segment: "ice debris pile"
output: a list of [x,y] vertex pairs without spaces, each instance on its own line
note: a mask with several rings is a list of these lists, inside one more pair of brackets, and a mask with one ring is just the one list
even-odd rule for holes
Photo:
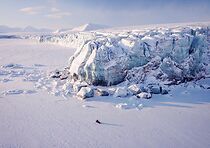
[[[74,91],[82,98],[86,98],[94,96],[96,94],[102,96],[112,95],[116,97],[124,97],[133,95],[139,98],[144,98],[148,99],[152,97],[152,94],[166,94],[169,92],[168,87],[169,86],[210,77],[209,62],[210,53],[209,49],[210,37],[209,39],[210,33],[208,25],[206,26],[159,27],[147,29],[138,29],[130,31],[115,31],[86,32],[82,32],[70,34],[65,34],[46,36],[41,36],[39,39],[40,42],[51,42],[65,46],[77,48],[76,52],[69,58],[69,66],[65,70],[64,79],[68,79]],[[111,90],[110,87],[103,90],[98,90],[99,86],[114,86],[115,91]],[[61,74],[58,78],[62,77]]]
[[[36,64],[29,66],[27,66],[15,63],[8,63],[10,64],[0,65],[0,83],[9,83],[13,81],[15,83],[21,80],[22,81],[27,83],[28,82],[36,82],[43,77],[44,77],[45,74],[40,68],[41,65]],[[16,88],[18,89],[7,90],[3,90],[5,91],[0,92],[0,95],[14,95],[27,94],[31,94],[36,93],[36,90],[34,89],[22,89]]]

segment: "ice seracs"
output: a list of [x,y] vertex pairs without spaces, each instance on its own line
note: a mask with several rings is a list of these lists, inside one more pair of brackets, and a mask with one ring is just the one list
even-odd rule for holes
[[[203,32],[203,28],[195,30],[192,29],[188,31],[180,29],[179,32],[176,30],[158,30],[145,32],[143,35],[137,35],[131,32],[122,34],[115,35],[111,34],[102,36],[95,35],[91,40],[87,40],[69,60],[70,76],[77,75],[79,79],[85,81],[89,84],[98,85],[111,85],[118,84],[123,81],[131,69],[137,67],[140,69],[142,81],[147,77],[145,73],[149,73],[153,75],[155,79],[159,79],[173,81],[185,81],[189,79],[197,77],[205,68],[204,64],[207,50],[208,49],[207,42],[207,38],[205,32]],[[155,75],[156,72],[160,75]]]
[[[185,26],[179,25],[181,26],[166,27],[142,28],[142,29],[114,31],[112,30],[103,30],[91,32],[78,32],[39,37],[41,42],[48,42],[76,48],[74,55],[70,57],[68,66],[69,74],[68,79],[72,80],[75,82],[84,82],[88,85],[99,86],[97,85],[107,86],[116,85],[126,81],[128,83],[122,87],[125,87],[126,91],[122,90],[121,86],[114,87],[115,90],[111,91],[107,89],[110,95],[114,95],[119,97],[123,97],[130,94],[135,95],[147,93],[156,94],[167,94],[169,91],[167,86],[183,83],[194,80],[198,80],[207,76],[209,64],[207,62],[209,50],[208,46],[209,42],[209,30],[208,25],[194,26],[187,25]],[[101,91],[99,94],[102,95]]]

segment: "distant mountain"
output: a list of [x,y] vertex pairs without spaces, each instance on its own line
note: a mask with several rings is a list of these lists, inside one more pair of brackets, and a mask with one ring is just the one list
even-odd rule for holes
[[58,29],[52,32],[56,34],[58,33],[62,33],[65,32],[72,31],[72,28],[67,28],[63,29],[62,27],[62,29]]
[[23,30],[22,28],[22,32],[52,32],[52,30],[44,28],[39,29],[31,26],[29,26],[25,27]]
[[55,34],[63,33],[67,34],[65,33],[79,32],[92,31],[101,29],[110,28],[109,26],[96,24],[88,23],[89,24],[85,24],[74,28],[66,28],[58,29],[53,32]]
[[5,33],[22,32],[51,32],[56,33],[54,34],[58,33],[62,33],[79,32],[92,31],[101,29],[110,28],[109,26],[97,24],[87,23],[89,24],[86,24],[76,27],[72,29],[73,28],[60,29],[56,30],[53,32],[53,30],[44,28],[39,28],[41,29],[32,26],[28,26],[24,28],[20,28],[10,27],[2,25],[0,25],[0,33]]
[[5,33],[20,32],[52,32],[52,30],[44,28],[39,29],[31,26],[28,26],[24,28],[18,28],[10,27],[2,25],[0,25],[0,33]]
[[72,31],[77,31],[81,32],[86,31],[92,31],[102,29],[109,28],[109,26],[97,24],[96,24],[89,23],[78,27],[73,28]]

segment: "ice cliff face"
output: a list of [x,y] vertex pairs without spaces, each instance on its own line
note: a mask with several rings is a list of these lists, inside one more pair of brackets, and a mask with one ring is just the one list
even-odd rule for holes
[[[86,42],[95,38],[95,35],[91,33],[79,32],[77,33],[66,34],[52,35],[43,35],[38,37],[39,42],[47,42],[61,45],[62,46],[77,48],[79,48],[85,44],[86,44]],[[37,39],[37,36],[36,37]]]
[[126,80],[131,83],[154,83],[158,81],[164,82],[177,83],[191,80],[196,78],[200,78],[205,75],[205,68],[208,64],[206,61],[208,49],[208,27],[199,27],[195,28],[189,27],[181,27],[177,28],[169,28],[165,29],[161,28],[148,30],[140,30],[110,33],[104,32],[81,33],[64,35],[47,38],[45,37],[40,38],[40,42],[45,40],[68,46],[72,46],[77,48],[77,50],[73,56],[69,59],[69,71],[72,79],[78,79],[94,85],[114,85]]

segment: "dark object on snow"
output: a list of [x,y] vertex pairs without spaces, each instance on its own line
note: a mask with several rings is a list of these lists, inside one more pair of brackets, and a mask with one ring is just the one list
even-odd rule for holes
[[77,81],[79,77],[78,76],[76,73],[74,73],[72,78],[76,81],[76,79]]
[[61,75],[52,75],[51,78],[60,78]]
[[160,42],[156,41],[156,50],[157,48],[159,43]]
[[64,80],[68,78],[68,76],[62,76],[61,74],[60,79],[60,80]]
[[13,35],[0,35],[0,39],[20,39],[20,37]]
[[61,74],[61,72],[60,71],[56,71],[52,73],[51,78],[60,78]]
[[96,123],[100,124],[102,123],[98,120],[96,120]]

